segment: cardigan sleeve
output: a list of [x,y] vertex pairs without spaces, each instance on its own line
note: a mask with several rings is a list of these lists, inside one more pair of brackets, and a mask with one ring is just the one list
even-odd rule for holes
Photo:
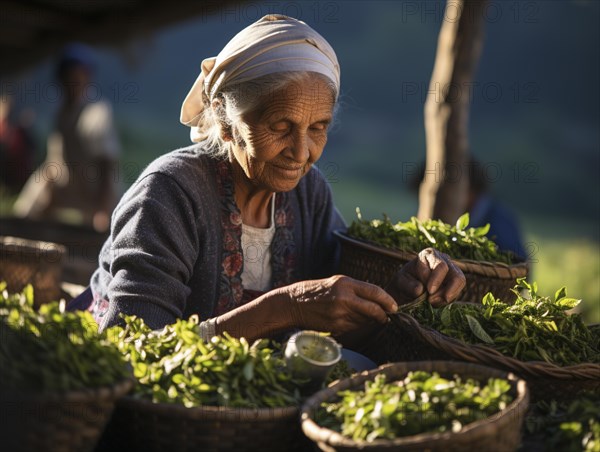
[[127,193],[113,215],[112,232],[109,245],[104,247],[100,260],[105,262],[104,270],[109,272],[106,293],[109,303],[108,310],[99,327],[103,329],[120,321],[119,314],[136,315],[143,318],[152,329],[161,328],[181,317],[185,309],[185,304],[191,290],[187,283],[192,275],[199,248],[199,235],[195,220],[198,214],[189,197],[172,176],[157,173],[151,173],[139,181]]

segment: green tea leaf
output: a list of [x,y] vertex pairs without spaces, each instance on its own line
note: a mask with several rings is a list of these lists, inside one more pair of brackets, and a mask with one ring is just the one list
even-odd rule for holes
[[488,223],[485,225],[474,229],[474,230],[473,234],[477,237],[483,237],[487,235],[490,229],[490,224]]
[[562,298],[566,297],[567,293],[565,285],[558,290],[556,291],[554,300],[557,301]]
[[418,224],[418,228],[420,231],[431,244],[435,244],[437,243],[435,239],[425,227],[419,222]]
[[34,290],[32,285],[31,284],[27,284],[23,289],[23,293],[28,303],[28,304],[33,305],[34,299]]
[[556,304],[566,310],[569,310],[574,308],[582,301],[574,298],[568,298],[564,297],[557,300]]
[[469,219],[469,214],[468,212],[463,214],[463,215],[459,217],[456,223],[456,229],[459,231],[463,231],[468,226],[470,218]]
[[495,298],[491,292],[489,292],[485,294],[482,300],[482,304],[485,306],[490,306],[494,304],[495,302]]
[[243,374],[245,378],[247,381],[251,381],[253,379],[254,373],[254,365],[252,361],[248,361],[244,366],[243,370]]
[[484,342],[490,344],[494,344],[493,340],[486,332],[477,320],[472,316],[467,314],[466,316],[470,329],[474,335]]
[[134,371],[134,376],[139,379],[147,375],[148,367],[145,363],[138,363],[135,368]]
[[450,305],[443,308],[441,314],[441,322],[444,327],[450,327],[452,323],[451,316]]

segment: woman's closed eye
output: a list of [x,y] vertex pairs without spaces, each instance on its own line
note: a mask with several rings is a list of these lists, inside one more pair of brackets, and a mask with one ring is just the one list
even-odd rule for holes
[[291,124],[287,121],[279,121],[271,125],[271,130],[278,133],[285,133],[291,130]]
[[322,121],[313,124],[309,127],[313,130],[318,131],[327,131],[327,130],[329,126],[329,122],[327,121]]

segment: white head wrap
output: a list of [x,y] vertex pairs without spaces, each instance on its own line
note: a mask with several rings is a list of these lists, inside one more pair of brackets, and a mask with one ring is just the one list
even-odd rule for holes
[[191,135],[192,141],[197,142],[205,138],[198,128],[204,108],[203,96],[210,101],[226,85],[248,81],[273,73],[292,71],[310,71],[326,75],[335,85],[339,93],[340,79],[340,69],[334,50],[324,38],[304,22],[284,15],[267,15],[241,31],[229,41],[217,57],[208,58],[202,61],[200,74],[182,104],[180,120],[183,124],[192,127]]

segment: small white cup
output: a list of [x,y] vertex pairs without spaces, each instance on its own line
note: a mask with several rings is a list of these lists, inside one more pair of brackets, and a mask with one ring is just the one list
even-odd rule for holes
[[325,381],[330,371],[341,358],[341,347],[333,338],[322,335],[314,331],[300,331],[291,336],[287,343],[284,354],[287,366],[289,367],[293,375],[300,378],[307,378],[311,384],[320,384]]

